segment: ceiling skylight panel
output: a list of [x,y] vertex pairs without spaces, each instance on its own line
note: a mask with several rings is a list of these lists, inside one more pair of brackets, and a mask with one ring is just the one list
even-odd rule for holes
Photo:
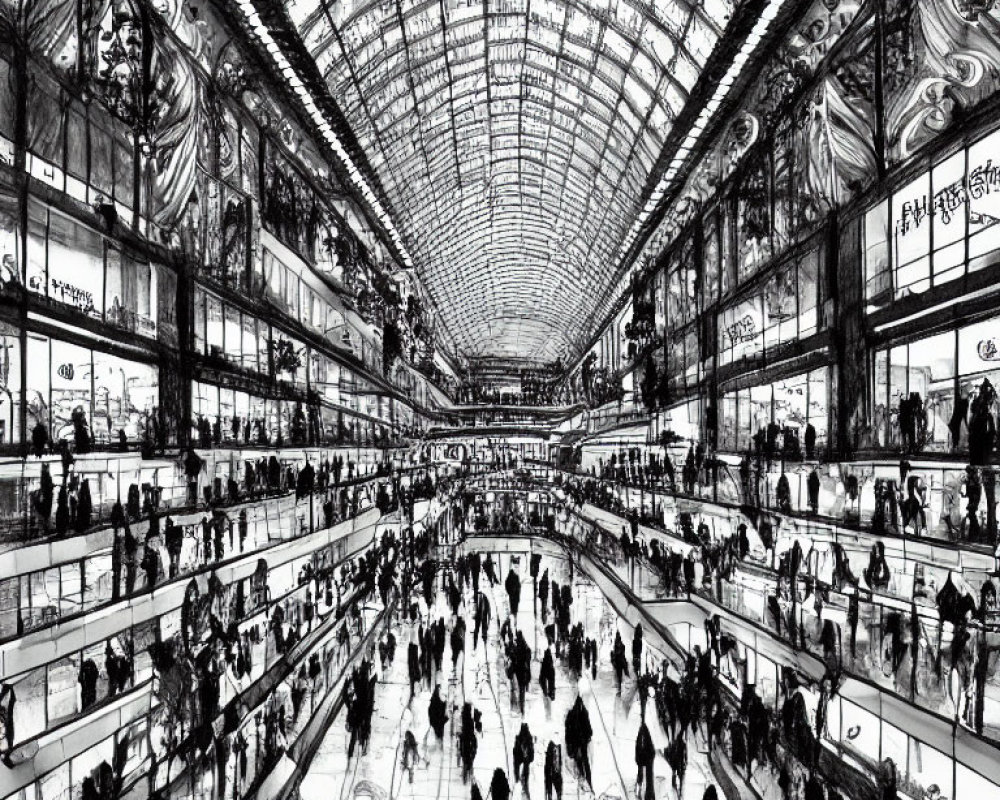
[[641,34],[641,48],[659,67],[661,71],[669,68],[676,51],[676,46],[674,40],[669,35],[652,24],[647,24]]
[[693,87],[699,75],[699,69],[683,53],[678,52],[672,73],[679,83],[689,92]]
[[714,30],[707,24],[700,14],[693,14],[690,23],[684,45],[698,66],[704,65],[711,53],[718,39]]

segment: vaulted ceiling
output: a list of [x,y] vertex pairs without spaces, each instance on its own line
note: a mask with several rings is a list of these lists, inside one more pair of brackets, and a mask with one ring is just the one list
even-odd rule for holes
[[389,200],[392,215],[457,352],[472,358],[486,356],[549,361],[575,353],[609,306],[618,248],[646,199],[641,196],[673,124],[733,13],[733,0],[659,0],[653,5],[629,0],[296,0],[285,7],[362,147]]

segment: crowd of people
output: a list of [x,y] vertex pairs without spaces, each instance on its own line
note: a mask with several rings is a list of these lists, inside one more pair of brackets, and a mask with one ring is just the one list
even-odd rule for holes
[[[446,732],[450,723],[455,755],[472,800],[509,800],[518,789],[527,795],[535,762],[541,760],[546,800],[561,800],[564,777],[563,755],[580,785],[592,792],[594,779],[591,760],[594,734],[590,711],[577,683],[585,676],[596,680],[600,660],[608,658],[618,677],[619,692],[629,671],[635,676],[642,717],[636,742],[637,785],[646,800],[654,800],[653,762],[660,756],[666,759],[678,797],[682,791],[687,755],[686,738],[699,724],[687,711],[686,698],[702,709],[704,705],[689,687],[698,675],[696,669],[670,692],[664,680],[642,671],[645,663],[642,626],[635,628],[630,659],[619,634],[610,652],[603,652],[597,637],[589,636],[583,620],[575,614],[572,569],[567,582],[558,583],[537,554],[531,560],[532,588],[526,601],[521,576],[512,565],[502,580],[494,554],[469,553],[426,559],[401,574],[401,611],[398,625],[410,631],[406,651],[406,673],[410,688],[397,752],[400,775],[412,783],[416,769],[429,764],[429,753],[445,750]],[[467,647],[500,664],[510,688],[510,715],[520,721],[510,746],[510,758],[479,746],[483,736],[483,709],[477,707],[472,693],[457,695],[449,689],[462,673]],[[365,662],[348,684],[351,699],[347,720],[351,736],[348,757],[365,750],[370,731],[375,688],[374,676]],[[525,711],[526,696],[537,690],[546,709],[552,709],[557,682],[572,685],[576,695],[565,715],[562,737],[538,744]],[[670,744],[665,750],[653,747],[646,717],[647,698],[653,698],[665,730],[670,731]],[[543,639],[536,645],[542,652],[536,655],[518,622],[522,602],[531,601]],[[383,675],[393,665],[397,636],[390,627],[378,647]],[[492,770],[488,784],[480,785],[474,769],[485,753],[503,762]],[[426,697],[427,730],[422,739],[413,725],[415,704],[423,702]],[[706,800],[718,797],[711,786],[704,793]],[[489,673],[484,677],[476,670],[477,681],[490,681]],[[466,641],[470,626],[473,634],[471,643]],[[495,608],[499,598],[507,608]]]

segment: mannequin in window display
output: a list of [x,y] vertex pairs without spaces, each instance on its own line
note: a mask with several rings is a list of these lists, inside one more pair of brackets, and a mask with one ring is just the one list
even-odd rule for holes
[[783,472],[778,480],[776,488],[776,502],[778,510],[783,513],[792,513],[791,496],[789,481],[787,475]]
[[962,522],[961,532],[964,539],[970,542],[976,543],[981,541],[982,536],[979,518],[979,507],[982,495],[982,485],[980,479],[979,469],[971,465],[966,468],[966,479],[963,489],[963,493],[967,500],[966,515]]
[[844,480],[845,491],[847,500],[844,511],[845,522],[856,523],[860,522],[860,494],[858,477],[855,475],[847,475]]
[[807,493],[809,509],[812,514],[818,514],[820,485],[820,480],[817,470],[811,470],[807,479]]
[[906,479],[907,497],[901,504],[901,513],[904,533],[923,537],[927,534],[926,513],[926,488],[921,478],[915,475],[911,475]]
[[867,584],[872,590],[879,589],[884,590],[889,586],[891,575],[884,553],[884,544],[878,540],[872,545],[868,567],[862,572]]
[[996,425],[992,410],[993,405],[996,399],[996,392],[989,379],[984,379],[975,397],[971,400],[968,424],[970,465],[978,466],[987,464],[995,444],[996,432]]
[[956,395],[954,408],[948,423],[948,427],[951,437],[951,446],[953,450],[958,448],[961,440],[961,428],[966,419],[969,408],[969,398]]
[[91,451],[92,437],[86,415],[82,406],[78,406],[71,412],[71,422],[73,429],[74,452],[78,454],[86,454]]

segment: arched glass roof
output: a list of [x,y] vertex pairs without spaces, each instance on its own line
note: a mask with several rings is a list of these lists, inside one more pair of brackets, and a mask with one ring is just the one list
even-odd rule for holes
[[573,353],[608,306],[617,248],[642,206],[640,196],[669,131],[733,12],[733,0],[604,0],[297,0],[285,6],[380,179],[420,277],[435,301],[456,350],[469,357],[490,356],[548,361]]

